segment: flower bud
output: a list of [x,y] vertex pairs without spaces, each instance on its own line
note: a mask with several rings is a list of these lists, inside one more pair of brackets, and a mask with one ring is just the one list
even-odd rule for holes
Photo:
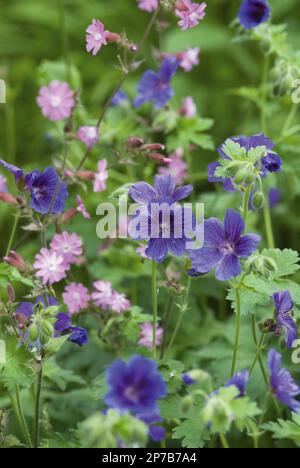
[[127,139],[126,146],[127,148],[134,149],[142,147],[144,145],[144,141],[142,138],[133,136]]
[[42,324],[42,328],[43,334],[44,332],[46,336],[51,337],[53,335],[54,331],[54,327],[52,323],[46,320],[43,320]]
[[228,171],[228,175],[232,177],[235,177],[238,172],[241,168],[242,164],[240,161],[233,161],[227,164],[226,168]]
[[253,208],[257,209],[261,209],[264,205],[265,200],[264,195],[262,192],[256,192],[253,197],[252,200],[252,204]]
[[7,192],[0,192],[0,201],[2,201],[7,204],[18,205],[19,203],[16,197],[15,197]]
[[3,261],[19,270],[20,272],[24,272],[28,270],[29,268],[22,256],[15,251],[11,250],[9,253],[9,255],[3,258]]
[[71,208],[65,212],[62,216],[61,219],[61,223],[63,224],[67,224],[72,218],[78,214],[78,210],[75,208]]
[[229,428],[232,420],[232,412],[230,406],[218,395],[213,395],[208,401],[205,407],[202,412],[202,416],[204,423],[208,424],[212,424],[213,431],[215,426],[219,428],[225,428],[223,429]]
[[174,281],[175,282],[172,282],[168,283],[169,292],[173,295],[176,296],[180,296],[184,293],[185,289],[185,287],[179,283]]
[[150,153],[145,156],[147,157],[155,162],[159,164],[169,164],[173,161],[169,158],[166,158],[166,157],[159,153]]
[[29,329],[29,336],[31,341],[36,341],[38,339],[39,335],[39,329],[37,325],[35,323],[31,325]]
[[158,143],[153,143],[151,144],[147,144],[143,145],[142,150],[159,151],[163,151],[165,149],[165,145]]
[[186,395],[181,401],[181,410],[186,413],[187,412],[188,412],[192,409],[194,401],[192,395]]
[[76,174],[78,177],[84,180],[91,180],[95,179],[95,172],[91,171],[78,171]]
[[235,183],[238,185],[243,184],[250,185],[254,180],[254,175],[252,171],[252,170],[247,167],[244,167],[238,171],[235,177]]
[[8,297],[9,302],[13,303],[15,300],[15,292],[13,287],[10,283],[7,287],[7,291]]
[[264,334],[270,333],[275,331],[276,329],[276,322],[272,319],[268,319],[263,322],[259,324],[260,331]]

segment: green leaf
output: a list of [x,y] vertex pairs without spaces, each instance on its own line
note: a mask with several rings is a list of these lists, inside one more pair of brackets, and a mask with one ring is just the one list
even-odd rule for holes
[[299,260],[299,255],[296,251],[289,249],[279,250],[281,249],[265,249],[261,254],[267,257],[271,257],[275,261],[277,266],[277,270],[271,274],[273,278],[277,278],[291,275],[295,273],[300,269]]
[[273,437],[276,439],[288,439],[294,441],[297,446],[300,447],[300,415],[293,412],[292,420],[286,421],[280,419],[276,422],[271,422],[264,425],[262,428],[273,433]]
[[68,384],[75,383],[82,385],[85,385],[85,380],[70,370],[62,368],[58,365],[54,358],[52,358],[45,362],[43,373],[45,377],[55,384],[60,390],[65,391],[67,388]]
[[19,346],[18,342],[15,337],[10,337],[5,340],[6,348],[6,362],[0,365],[0,379],[4,386],[10,391],[14,391],[15,385],[28,388],[34,381],[35,377],[35,373],[33,368],[34,364],[31,355],[25,346]]
[[201,423],[199,415],[194,417],[195,418],[188,419],[184,421],[177,426],[172,432],[172,439],[178,440],[182,440],[182,446],[188,448],[203,448],[205,444],[205,441],[209,440],[209,432],[205,429]]

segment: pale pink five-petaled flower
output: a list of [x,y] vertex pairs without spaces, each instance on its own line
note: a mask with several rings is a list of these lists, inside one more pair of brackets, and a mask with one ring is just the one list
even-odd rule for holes
[[159,1],[157,0],[138,0],[138,5],[139,9],[149,12],[153,12],[154,11],[158,8],[159,4]]
[[77,133],[77,138],[85,144],[87,148],[91,149],[99,140],[99,131],[97,127],[95,126],[84,126],[80,127]]
[[180,148],[173,153],[169,156],[171,161],[167,167],[161,167],[158,172],[162,175],[171,175],[176,185],[180,185],[187,179],[188,175],[188,167],[187,163],[183,159],[184,154],[182,149]]
[[104,310],[106,310],[109,308],[113,294],[113,290],[112,285],[110,282],[102,281],[97,281],[93,283],[93,285],[96,290],[96,291],[91,294],[92,298],[95,304],[100,307]]
[[85,286],[80,283],[75,283],[73,282],[65,288],[65,290],[62,295],[64,303],[67,305],[69,314],[75,314],[88,307],[90,299],[90,296],[88,290]]
[[41,278],[44,284],[52,284],[58,282],[66,277],[66,268],[63,256],[55,252],[45,248],[42,248],[40,252],[36,257],[33,266],[36,271],[36,276]]
[[115,291],[114,291],[110,302],[110,306],[111,310],[119,314],[120,314],[130,309],[132,305],[130,301],[126,298],[125,294],[119,293]]
[[[153,325],[150,321],[141,325],[141,331],[140,338],[138,342],[138,344],[147,348],[151,350],[153,346]],[[156,326],[156,345],[159,346],[162,344],[163,333],[163,329],[161,326],[160,328],[158,324]]]
[[83,244],[81,239],[74,233],[69,233],[65,231],[61,234],[56,234],[53,238],[50,245],[51,249],[62,257],[63,257],[65,268],[69,268],[70,264],[76,263],[77,259],[82,255],[83,251]]
[[98,162],[98,169],[96,173],[94,178],[93,189],[94,192],[101,192],[105,191],[107,186],[106,182],[108,178],[107,166],[107,162],[105,159]]
[[180,58],[181,60],[180,65],[186,72],[190,72],[193,68],[195,66],[199,64],[199,60],[200,48],[195,47],[197,48],[190,48],[180,54]]
[[81,195],[77,195],[76,197],[77,205],[77,211],[82,214],[83,218],[86,219],[90,219],[91,217],[84,204],[80,196]]
[[43,115],[53,121],[57,121],[65,119],[70,117],[75,104],[74,92],[70,88],[68,84],[60,81],[54,80],[47,86],[43,86],[40,88],[39,95],[37,98],[37,102],[42,111]]
[[100,50],[102,46],[107,44],[107,37],[110,31],[106,31],[104,25],[99,21],[93,18],[92,24],[90,24],[86,30],[86,51],[91,52],[95,57]]
[[189,97],[185,97],[182,102],[182,106],[180,110],[181,115],[188,117],[192,117],[196,116],[197,112],[197,108],[196,104],[194,100],[191,96],[187,96]]
[[205,10],[207,6],[206,2],[198,3],[194,3],[189,0],[178,0],[175,4],[175,15],[181,19],[178,24],[183,31],[187,30],[194,27],[198,25],[201,20],[205,17]]

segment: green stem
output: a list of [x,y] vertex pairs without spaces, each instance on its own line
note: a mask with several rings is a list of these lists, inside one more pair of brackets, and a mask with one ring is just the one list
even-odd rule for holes
[[163,340],[161,350],[161,359],[163,359],[165,351],[167,340],[169,325],[174,299],[172,295],[170,295],[168,299],[168,301],[164,315],[163,322],[163,330],[164,328]]
[[40,432],[40,418],[41,396],[42,387],[43,375],[43,370],[42,363],[41,361],[40,368],[37,378],[36,396],[35,403],[35,419],[34,440],[34,448],[38,448],[39,446]]
[[270,208],[269,198],[267,197],[266,196],[264,207],[264,215],[265,229],[267,238],[268,246],[271,250],[275,248],[275,243],[272,225],[271,213]]
[[298,107],[298,105],[297,104],[293,104],[289,113],[286,120],[281,133],[282,136],[285,136],[288,132],[289,131],[295,117],[297,113]]
[[235,374],[237,358],[239,343],[240,338],[241,322],[241,299],[239,286],[236,285],[235,288],[236,293],[237,311],[236,331],[234,348],[233,353],[232,363],[231,370],[231,378]]
[[222,447],[222,448],[227,449],[229,449],[230,448],[227,440],[225,435],[222,433],[219,434]]
[[256,346],[256,355],[255,357],[252,365],[249,372],[251,376],[258,360],[260,367],[267,389],[269,388],[269,380],[265,368],[261,354],[263,345],[264,343],[264,336],[266,336],[262,334],[259,342],[258,342],[256,330],[256,322],[255,315],[253,315],[252,318],[252,329],[253,339]]
[[246,191],[244,195],[243,202],[243,216],[245,224],[245,233],[247,230],[247,223],[248,213],[249,203],[251,192],[251,185]]
[[18,223],[21,214],[20,211],[15,215],[15,217],[14,221],[13,226],[9,240],[6,251],[5,256],[9,256],[8,255],[12,247],[14,239],[15,236]]
[[269,57],[267,54],[265,57],[263,71],[262,93],[261,116],[261,127],[264,134],[267,134],[268,129],[267,128],[266,104],[267,98],[267,87],[269,68]]
[[153,358],[156,359],[157,350],[156,341],[156,337],[157,317],[157,312],[158,308],[157,299],[157,265],[155,261],[152,261],[152,295],[153,315],[153,346],[152,350],[153,354]]
[[15,386],[16,402],[14,402],[14,400],[12,396],[11,397],[11,402],[18,420],[26,442],[29,448],[32,448],[32,443],[29,431],[26,423],[26,419],[25,419],[21,401],[20,394],[19,386],[17,385]]
[[167,356],[173,345],[178,333],[183,318],[187,309],[189,296],[191,285],[192,278],[189,276],[187,284],[185,297],[181,309],[174,331],[168,346],[166,353]]

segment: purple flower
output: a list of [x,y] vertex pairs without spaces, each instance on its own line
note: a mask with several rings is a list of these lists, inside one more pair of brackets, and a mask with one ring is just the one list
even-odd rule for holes
[[138,85],[138,94],[134,102],[134,107],[139,107],[147,101],[152,101],[157,108],[161,108],[174,96],[174,92],[170,84],[172,78],[175,74],[180,63],[175,57],[168,57],[163,62],[160,69],[157,73],[151,70],[146,71],[142,77]]
[[103,400],[109,407],[117,409],[122,412],[130,411],[136,415],[146,415],[150,413],[158,412],[157,404],[157,400],[166,396],[167,392],[167,387],[158,371],[156,362],[150,359],[135,354],[127,363],[122,360],[115,360],[108,369],[106,374],[108,386],[108,392]]
[[53,306],[57,306],[58,304],[58,302],[55,297],[48,295],[45,297],[41,295],[36,298],[36,304],[42,304],[45,308]]
[[241,397],[245,396],[246,390],[248,383],[250,375],[248,370],[244,370],[244,371],[237,373],[226,383],[225,387],[236,386],[237,388],[240,392],[239,397]]
[[164,175],[162,176],[156,176],[155,178],[154,187],[144,182],[140,182],[132,186],[129,192],[130,197],[137,203],[149,204],[152,203],[167,203],[171,205],[177,202],[186,198],[190,195],[194,188],[190,184],[176,189],[175,184],[171,175]]
[[88,333],[86,329],[77,327],[70,327],[69,331],[70,333],[69,341],[80,346],[83,346],[87,344],[88,342]]
[[114,108],[115,107],[119,105],[123,102],[128,100],[128,96],[121,90],[119,90],[114,96],[111,102],[111,104]]
[[275,188],[271,188],[269,192],[269,203],[271,208],[273,208],[279,203],[281,198],[281,194],[280,190],[279,190]]
[[24,172],[19,168],[16,166],[5,162],[4,160],[0,159],[0,165],[13,174],[17,182],[24,176]]
[[28,302],[20,302],[18,306],[16,310],[15,309],[14,317],[18,323],[22,325],[23,324],[28,321],[33,314],[34,312],[34,307],[32,303]]
[[193,385],[197,383],[197,381],[191,377],[188,373],[186,373],[182,375],[182,380],[185,385]]
[[255,234],[243,235],[245,224],[240,214],[228,209],[225,218],[224,227],[218,219],[212,218],[204,221],[204,246],[199,250],[190,251],[190,255],[192,262],[192,268],[189,273],[192,277],[207,273],[216,267],[216,277],[218,280],[225,281],[240,275],[242,271],[240,263],[240,258],[247,258],[257,250],[261,237]]
[[53,168],[46,168],[44,172],[36,170],[27,175],[25,179],[26,189],[29,190],[31,198],[31,208],[37,212],[42,214],[46,214],[49,212],[56,214],[61,213],[65,208],[65,202],[68,196],[68,193],[66,184],[62,182]]
[[297,327],[292,317],[293,307],[294,307],[291,295],[289,291],[281,291],[283,292],[278,292],[273,295],[275,305],[277,312],[277,324],[276,333],[280,334],[283,327],[286,331],[286,344],[287,348],[292,348],[293,343],[298,337],[298,332]]
[[269,152],[266,156],[262,158],[262,163],[265,169],[270,172],[280,172],[282,167],[282,161],[280,157],[275,153]]
[[300,395],[300,388],[296,384],[293,378],[288,370],[282,368],[282,356],[273,349],[271,349],[268,354],[268,363],[270,371],[270,385],[272,390],[280,402],[289,407],[292,411],[297,412],[300,410],[300,402],[293,397]]
[[149,435],[152,440],[156,442],[158,442],[164,439],[166,432],[165,428],[161,426],[155,425],[155,423],[162,422],[163,420],[158,411],[157,409],[156,411],[145,414],[139,415],[139,419],[141,419],[149,428]]
[[[261,133],[249,137],[243,136],[236,137],[232,137],[231,140],[239,144],[249,152],[251,148],[255,148],[259,146],[265,146],[267,150],[269,150],[267,155],[260,161],[262,162],[261,169],[261,174],[262,176],[266,175],[270,172],[277,172],[281,170],[282,162],[280,158],[277,154],[272,152],[275,145],[268,137]],[[225,190],[231,192],[235,192],[236,190],[232,180],[229,178],[224,178],[215,176],[216,169],[222,165],[218,162],[215,162],[208,165],[208,178],[209,182],[217,183],[222,182]],[[222,159],[228,160],[229,158],[224,152],[223,148],[225,143],[224,143],[218,148],[218,152]]]
[[191,210],[182,208],[181,206],[174,204],[170,206],[166,203],[161,204],[157,203],[153,203],[148,211],[144,210],[138,216],[139,223],[138,223],[134,232],[131,223],[129,228],[131,237],[135,240],[141,241],[144,240],[149,240],[148,246],[145,252],[147,257],[155,261],[160,263],[164,261],[169,251],[174,255],[178,257],[184,255],[187,250],[187,243],[193,240],[189,237],[195,228],[195,219]]
[[267,0],[243,0],[239,13],[239,18],[240,22],[245,29],[251,29],[267,21],[270,17],[271,11],[269,4]]
[[55,333],[55,337],[60,337],[58,336],[69,334],[68,340],[80,346],[82,346],[88,343],[88,334],[86,330],[82,328],[72,326],[70,317],[64,313],[58,313],[56,316],[56,321],[54,325]]

